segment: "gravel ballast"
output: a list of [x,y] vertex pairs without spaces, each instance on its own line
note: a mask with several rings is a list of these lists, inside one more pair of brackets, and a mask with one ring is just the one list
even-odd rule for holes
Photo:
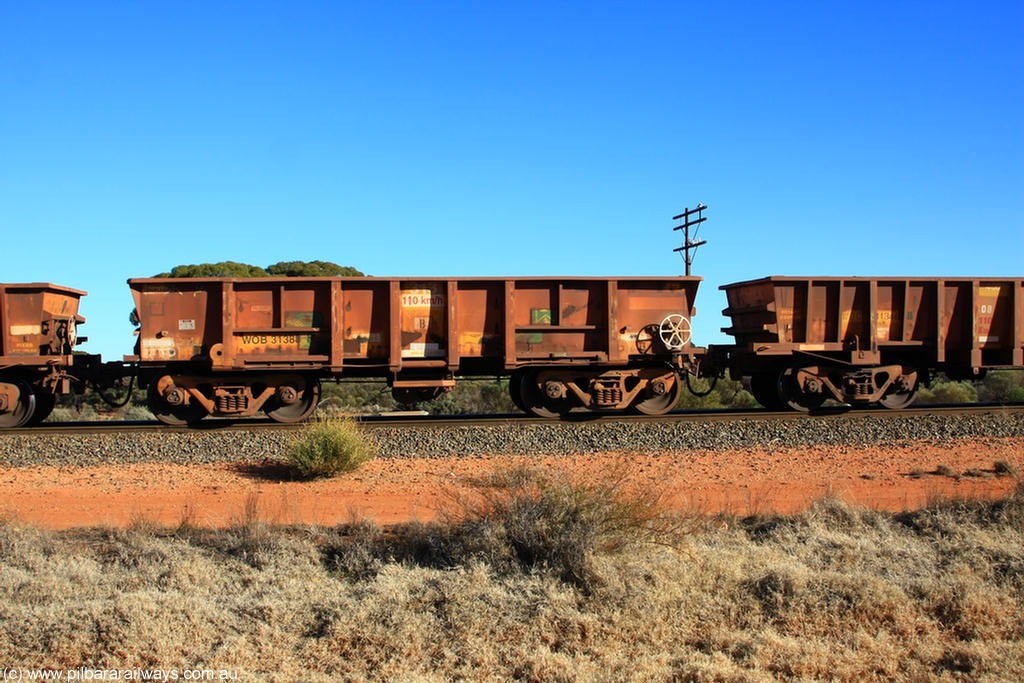
[[[947,416],[819,417],[779,420],[750,417],[717,421],[607,421],[581,423],[433,426],[403,426],[363,425],[379,443],[381,457],[440,457],[510,454],[529,455],[565,455],[598,452],[668,452],[765,447],[782,448],[829,445],[893,445],[911,442],[945,443],[953,440],[1024,437],[1024,413],[993,413]],[[77,467],[110,464],[163,462],[183,464],[226,462],[259,462],[282,459],[295,432],[284,430],[212,430],[86,434],[0,434],[0,467],[58,466]]]

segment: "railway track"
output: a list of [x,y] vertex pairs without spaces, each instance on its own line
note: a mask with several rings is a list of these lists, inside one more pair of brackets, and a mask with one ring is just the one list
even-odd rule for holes
[[[520,414],[437,416],[418,413],[352,416],[371,430],[378,427],[438,428],[463,426],[566,425],[624,422],[715,422],[745,420],[762,420],[767,421],[820,419],[841,420],[864,417],[891,418],[978,415],[995,413],[1014,414],[1024,412],[1024,403],[1004,404],[931,405],[894,411],[879,408],[852,410],[839,408],[817,412],[811,416],[793,411],[778,412],[756,409],[681,410],[658,416],[638,414],[603,414],[585,413],[573,414],[559,421]],[[143,432],[189,433],[244,431],[294,431],[302,428],[303,423],[284,424],[267,419],[234,420],[211,418],[191,427],[171,427],[157,421],[64,422],[46,423],[37,427],[0,430],[0,436],[13,435],[105,434]]]

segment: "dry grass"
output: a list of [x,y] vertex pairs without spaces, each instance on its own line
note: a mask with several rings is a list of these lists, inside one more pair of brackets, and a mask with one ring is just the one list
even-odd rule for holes
[[1019,681],[1024,671],[1024,495],[997,502],[950,501],[923,511],[895,515],[856,509],[830,499],[795,517],[708,518],[688,535],[656,505],[619,484],[572,481],[530,470],[508,470],[480,483],[479,497],[462,503],[467,514],[448,522],[383,530],[358,522],[329,529],[272,525],[262,520],[255,501],[231,530],[198,530],[185,518],[177,529],[136,528],[46,532],[10,520],[0,526],[0,647],[5,666],[186,667],[238,669],[241,680],[584,681]]
[[454,491],[448,504],[438,511],[438,522],[395,525],[383,533],[366,523],[349,525],[336,544],[326,550],[328,566],[345,576],[361,579],[376,573],[386,564],[395,562],[439,569],[455,569],[480,562],[501,576],[535,573],[550,574],[587,594],[603,581],[593,564],[600,557],[617,555],[650,545],[666,545],[674,548],[693,529],[699,518],[671,513],[664,501],[666,492],[635,485],[625,468],[614,468],[598,475],[582,476],[559,470],[549,471],[520,463],[511,463]]
[[1018,477],[1019,475],[1018,467],[1006,460],[999,460],[994,463],[993,468],[994,472],[999,476],[1003,476]]

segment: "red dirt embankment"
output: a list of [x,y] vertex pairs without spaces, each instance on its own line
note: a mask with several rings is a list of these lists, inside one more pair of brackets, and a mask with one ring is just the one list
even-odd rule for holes
[[[0,469],[0,515],[51,528],[100,525],[124,526],[140,520],[173,526],[185,520],[197,525],[226,526],[252,516],[255,507],[261,520],[284,523],[332,524],[364,518],[383,524],[412,520],[427,521],[473,477],[481,476],[516,458],[488,457],[379,459],[350,474],[331,479],[308,482],[290,481],[286,471],[277,465],[225,464],[208,465],[136,464],[77,468],[41,467]],[[658,455],[602,453],[579,456],[531,458],[527,461],[545,468],[564,468],[575,473],[619,471],[645,490],[664,491],[670,505],[687,511],[750,514],[795,512],[828,494],[860,506],[895,511],[920,507],[932,501],[951,498],[995,498],[1013,492],[1019,481],[1004,470],[1019,472],[1024,462],[1024,438],[975,440],[949,443],[915,443],[876,447],[823,447],[675,452]]]

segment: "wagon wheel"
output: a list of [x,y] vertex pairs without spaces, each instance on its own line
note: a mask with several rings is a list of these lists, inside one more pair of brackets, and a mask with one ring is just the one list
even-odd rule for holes
[[147,404],[150,411],[159,421],[172,426],[179,426],[197,423],[207,414],[204,407],[194,402],[172,405],[168,403],[160,393],[157,380],[152,380],[149,385],[147,392]]
[[680,314],[672,314],[665,317],[661,323],[659,329],[659,335],[661,340],[667,349],[674,350],[679,350],[686,346],[691,341],[691,328],[690,321]]
[[264,408],[267,415],[274,421],[285,423],[298,422],[308,417],[316,409],[321,393],[320,381],[315,378],[305,378],[299,386],[283,385],[277,388],[274,397],[270,399]]
[[548,418],[559,418],[569,413],[572,407],[570,400],[566,397],[558,398],[550,398],[543,392],[537,383],[537,372],[524,371],[519,383],[520,399],[527,411],[539,417]]
[[34,426],[40,424],[51,414],[55,407],[56,403],[56,395],[43,386],[37,384],[32,386],[32,391],[34,395],[36,404],[34,412],[27,425]]
[[800,368],[795,367],[782,370],[778,378],[778,395],[785,405],[794,410],[801,412],[812,412],[821,407],[825,399],[824,392],[811,393],[798,386],[796,377]]
[[682,391],[682,385],[677,376],[673,376],[671,384],[666,390],[664,394],[658,395],[653,395],[643,399],[635,401],[631,407],[638,412],[649,415],[662,415],[673,409],[678,402]]
[[8,406],[7,410],[0,415],[0,428],[13,428],[28,425],[36,409],[36,403],[35,396],[28,383],[22,380],[13,380],[7,383],[15,385],[19,391],[18,397],[14,405]]
[[893,382],[893,385],[877,403],[890,410],[900,410],[910,405],[916,398],[918,386],[918,372],[915,370],[906,373]]
[[525,413],[530,413],[529,409],[524,403],[522,399],[522,381],[525,370],[514,370],[510,375],[508,387],[510,397],[514,405],[521,411]]
[[777,381],[777,376],[770,373],[761,373],[750,376],[750,392],[757,401],[764,407],[769,410],[781,410],[785,405],[779,396]]

